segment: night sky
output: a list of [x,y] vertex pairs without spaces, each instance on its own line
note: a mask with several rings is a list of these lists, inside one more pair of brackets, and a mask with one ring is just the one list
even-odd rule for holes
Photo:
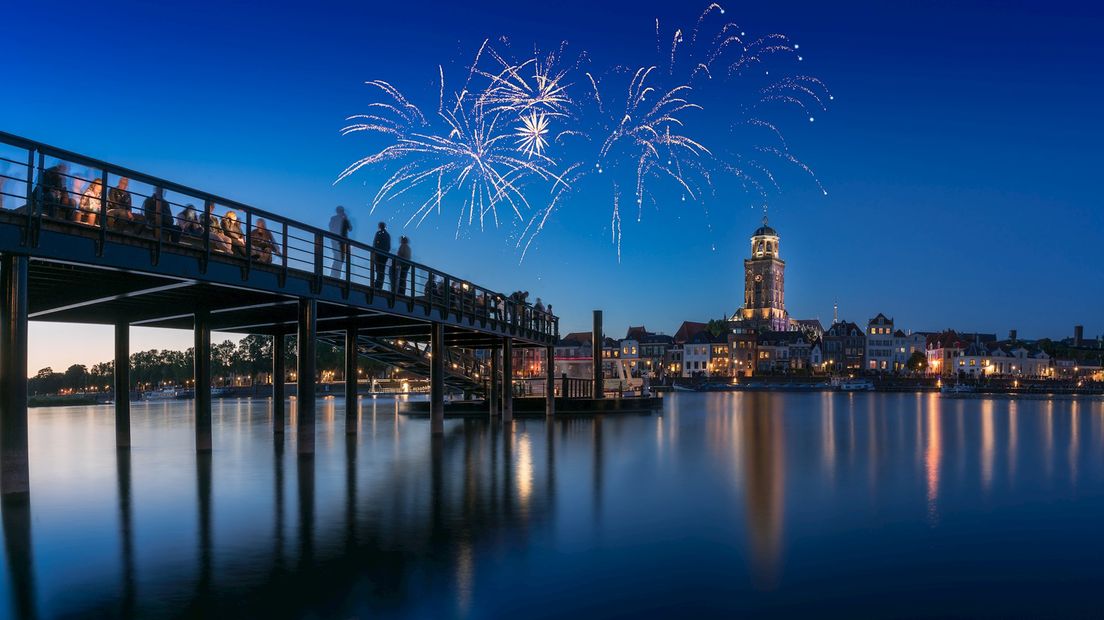
[[[770,197],[770,222],[780,231],[787,268],[787,306],[792,316],[830,322],[835,301],[843,318],[861,323],[882,311],[907,330],[960,329],[1064,338],[1080,322],[1092,336],[1104,332],[1104,219],[1100,196],[1102,15],[1087,3],[1013,3],[773,2],[726,5],[727,15],[751,33],[785,32],[802,47],[802,72],[824,79],[836,99],[810,123],[799,114],[779,114],[791,150],[814,169],[828,196],[808,177],[791,170],[782,176],[783,191]],[[132,167],[321,225],[339,203],[351,209],[358,239],[369,241],[378,219],[399,230],[409,212],[390,204],[369,215],[366,205],[384,176],[370,171],[333,187],[338,172],[368,150],[363,139],[338,136],[345,119],[370,101],[364,80],[385,78],[428,107],[437,99],[437,64],[450,71],[469,59],[484,38],[507,34],[516,48],[564,41],[608,63],[650,63],[656,17],[663,27],[690,26],[707,4],[567,1],[552,3],[482,3],[479,11],[453,3],[312,3],[296,8],[227,2],[191,2],[183,9],[149,3],[18,3],[6,9],[0,129]],[[409,230],[416,259],[508,292],[521,287],[553,303],[563,332],[588,328],[592,308],[605,309],[608,333],[619,335],[629,323],[672,334],[682,320],[705,320],[732,313],[742,302],[741,263],[762,213],[741,196],[719,196],[704,205],[664,204],[624,219],[620,264],[611,242],[609,196],[582,196],[562,210],[521,265],[509,225],[494,230],[465,229],[456,240],[456,208]],[[110,358],[110,330],[95,330],[85,349],[61,355],[45,348],[75,331],[37,328],[32,333],[32,366]],[[135,337],[134,348],[188,346],[191,336],[143,332]],[[724,105],[702,112],[724,115]]]

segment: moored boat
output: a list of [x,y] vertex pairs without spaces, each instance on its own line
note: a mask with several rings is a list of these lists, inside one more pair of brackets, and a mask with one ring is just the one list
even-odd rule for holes
[[840,381],[837,388],[841,391],[874,391],[874,384],[870,379],[862,378],[853,378]]

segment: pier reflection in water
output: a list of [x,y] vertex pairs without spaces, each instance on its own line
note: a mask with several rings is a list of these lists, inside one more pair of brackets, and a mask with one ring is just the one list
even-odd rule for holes
[[394,401],[363,399],[357,435],[346,435],[341,401],[321,401],[315,455],[299,455],[293,433],[273,436],[267,402],[216,402],[212,454],[194,452],[190,403],[135,404],[132,416],[132,449],[115,451],[111,408],[36,409],[31,414],[31,500],[3,504],[2,614],[24,617],[225,615],[232,616],[466,616],[671,613],[781,613],[935,615],[952,609],[991,615],[1101,611],[1087,584],[1104,581],[1098,524],[1104,515],[1104,404],[1099,401],[946,400],[934,395],[720,393],[671,395],[661,415],[519,420],[506,424],[484,420],[449,420],[444,437],[431,437],[426,421],[401,417]]

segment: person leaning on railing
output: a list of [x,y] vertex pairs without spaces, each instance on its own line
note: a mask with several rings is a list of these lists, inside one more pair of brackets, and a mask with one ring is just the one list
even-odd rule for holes
[[203,225],[199,219],[198,214],[193,204],[187,204],[182,213],[180,219],[180,226],[182,234],[197,237],[202,237],[203,233]]
[[59,163],[42,171],[32,196],[36,211],[50,218],[71,219],[68,214],[74,209],[74,202],[70,196],[67,187],[68,166],[64,163]]
[[270,230],[268,230],[266,221],[259,218],[250,234],[252,259],[257,262],[264,264],[271,264],[273,256],[281,256],[281,250]]
[[[151,196],[145,199],[142,209],[145,215],[145,223],[154,231],[154,235],[160,234],[175,244],[180,241],[181,231],[174,218],[169,204],[164,198],[162,188],[157,188]],[[160,233],[156,232],[160,223]]]
[[222,233],[230,240],[232,252],[237,256],[245,257],[245,238],[240,225],[236,212],[231,210],[225,216],[222,220]]
[[79,208],[75,215],[75,222],[95,226],[101,216],[101,212],[103,189],[101,178],[95,178],[81,194],[79,202]]
[[223,234],[220,218],[212,213],[206,213],[205,216],[209,231],[208,235],[210,242],[210,246],[211,250],[222,253],[229,254],[232,252],[232,243],[230,239]]
[[410,266],[410,262],[412,255],[408,237],[404,236],[400,236],[400,244],[397,252],[398,260],[393,261],[390,275],[391,279],[392,290],[397,292],[398,295],[406,295],[407,278],[409,274]]
[[135,215],[132,211],[132,199],[128,189],[129,179],[121,176],[116,187],[109,190],[107,207],[108,225],[114,229],[125,230],[130,228],[130,224],[136,221]]

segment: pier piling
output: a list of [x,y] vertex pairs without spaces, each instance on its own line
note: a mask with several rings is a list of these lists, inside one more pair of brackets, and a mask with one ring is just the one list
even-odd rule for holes
[[502,357],[502,374],[501,409],[503,422],[511,422],[513,413],[513,383],[512,379],[513,375],[512,342],[511,338],[508,336],[503,338]]
[[603,314],[601,310],[593,310],[592,348],[593,380],[593,399],[601,399],[604,395],[604,390],[602,360],[603,338]]
[[546,384],[545,388],[546,394],[546,416],[553,416],[555,413],[555,364],[554,347],[549,346],[545,348]]
[[285,433],[285,369],[286,339],[284,334],[273,335],[272,350],[272,405],[274,434],[281,436]]
[[490,381],[487,396],[489,416],[493,418],[499,414],[499,392],[500,388],[499,371],[499,352],[497,348],[492,348],[490,358]]
[[211,385],[211,343],[210,314],[208,308],[198,308],[194,316],[194,366],[196,451],[201,452],[210,452],[212,448]]
[[0,314],[0,393],[0,492],[6,500],[17,497],[29,498],[28,427],[27,397],[28,331],[28,257],[6,254],[0,257]]
[[129,335],[129,324],[124,320],[120,320],[115,325],[115,354],[114,367],[115,419],[116,445],[118,449],[130,448],[130,375],[129,358],[130,354]]
[[358,384],[358,332],[354,318],[346,329],[345,338],[345,418],[345,432],[349,435],[356,435],[359,407],[357,398]]
[[444,325],[438,321],[431,324],[431,351],[432,355],[430,366],[430,405],[431,433],[435,435],[443,433],[444,405],[444,380],[445,364]]
[[317,303],[316,299],[300,298],[298,306],[298,331],[297,344],[298,348],[297,363],[297,449],[299,455],[313,455],[315,446],[315,398],[317,315]]

